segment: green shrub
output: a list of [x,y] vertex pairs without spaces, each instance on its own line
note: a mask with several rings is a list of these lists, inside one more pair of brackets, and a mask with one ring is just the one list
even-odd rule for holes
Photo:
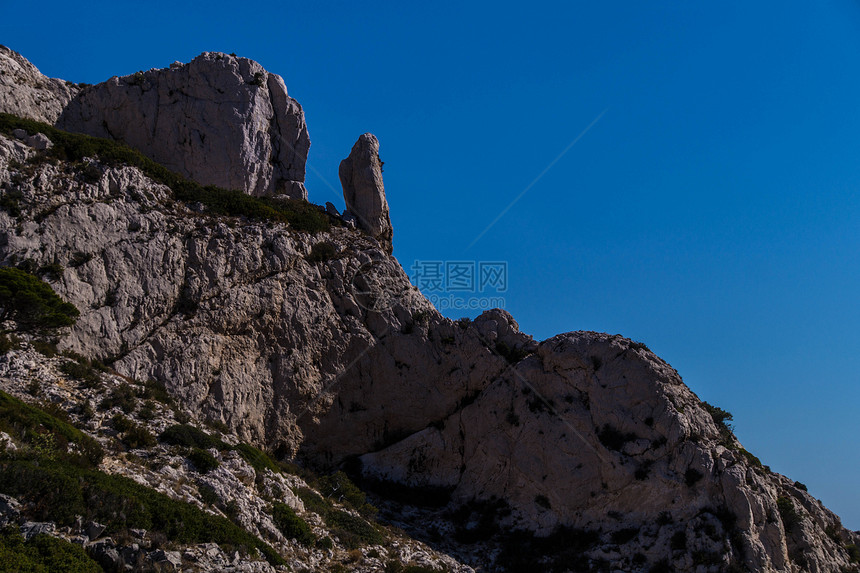
[[41,534],[34,537],[28,541],[24,540],[17,528],[9,526],[0,533],[0,561],[3,571],[9,572],[48,573],[56,572],[75,573],[102,573],[102,568],[90,558],[82,547],[73,544],[64,540]]
[[735,448],[735,440],[733,432],[733,427],[729,422],[733,421],[733,416],[730,412],[726,411],[721,408],[714,406],[703,400],[701,404],[710,415],[713,421],[717,427],[721,437],[721,443],[728,448]]
[[528,355],[530,354],[525,348],[512,348],[502,341],[496,343],[495,348],[496,352],[510,364],[514,364],[520,361]]
[[333,259],[337,254],[337,249],[331,242],[320,242],[313,245],[309,254],[307,255],[306,260],[311,263],[316,263],[323,262]]
[[20,339],[13,334],[9,335],[2,334],[0,337],[0,354],[5,354],[11,350],[20,348]]
[[121,414],[117,413],[111,418],[110,423],[111,427],[119,433],[123,433],[127,431],[133,427],[134,423],[132,420]]
[[34,350],[35,350],[43,355],[48,358],[53,358],[58,353],[56,345],[50,342],[39,340],[32,340],[31,344]]
[[746,459],[748,463],[754,467],[767,471],[771,470],[768,466],[763,465],[759,458],[745,449],[743,448],[738,448],[736,451]]
[[61,526],[71,526],[78,515],[105,524],[109,535],[131,528],[147,529],[152,534],[162,534],[175,543],[214,543],[248,551],[257,548],[272,565],[284,564],[284,560],[268,545],[227,519],[209,514],[189,503],[178,501],[125,477],[77,467],[57,462],[16,460],[0,462],[0,492],[20,497],[30,504],[29,510],[35,520],[54,520]]
[[142,388],[139,388],[137,394],[141,398],[155,400],[168,406],[174,406],[174,400],[167,390],[163,383],[152,379],[150,379],[143,383]]
[[377,512],[377,508],[367,502],[365,493],[355,485],[343,471],[339,471],[334,474],[320,478],[318,485],[319,491],[325,496],[329,497],[354,509],[364,516],[370,518],[374,518]]
[[99,403],[99,408],[103,410],[108,410],[114,407],[119,407],[124,413],[128,414],[134,411],[138,402],[135,392],[128,383],[123,382],[111,391],[110,394]]
[[612,532],[610,536],[612,543],[619,545],[625,544],[631,541],[637,537],[639,533],[639,528],[626,528]]
[[598,433],[598,439],[605,447],[611,450],[620,451],[627,442],[634,441],[639,438],[633,433],[623,433],[612,426],[608,424],[604,424],[603,428]]
[[133,424],[125,433],[122,438],[122,441],[128,448],[133,449],[150,448],[156,445],[157,441],[154,435],[145,427],[139,424]]
[[551,510],[551,504],[547,496],[542,494],[537,494],[534,499],[535,504],[547,510]]
[[785,530],[788,532],[792,531],[802,520],[802,516],[797,511],[791,499],[781,496],[777,498],[777,507]]
[[849,561],[853,563],[860,563],[860,549],[854,544],[850,544],[845,546],[845,548],[849,556]]
[[593,565],[585,553],[600,542],[599,532],[565,527],[559,527],[548,536],[538,537],[528,531],[515,531],[503,535],[501,542],[501,550],[495,564],[506,571],[542,571],[556,573],[571,571],[601,571],[606,570]]
[[295,490],[296,495],[302,500],[307,510],[312,511],[323,517],[332,507],[331,503],[327,501],[309,488],[303,487]]
[[[48,434],[52,435],[58,458],[73,463],[82,463],[86,465],[97,465],[105,454],[99,443],[68,423],[41,409],[23,402],[0,390],[0,429],[17,438],[27,445],[37,440],[45,440],[41,436]],[[74,453],[68,453],[68,444],[74,445]]]
[[275,473],[280,473],[280,468],[277,462],[270,457],[267,453],[247,443],[239,443],[234,448],[246,462],[250,464],[257,472],[262,472],[269,469]]
[[15,320],[20,330],[46,334],[58,328],[74,325],[80,313],[75,306],[62,300],[49,285],[34,275],[13,267],[2,267],[0,271],[0,322],[7,320]]
[[220,465],[217,459],[209,452],[203,449],[197,448],[193,448],[189,454],[188,458],[198,472],[204,474],[215,469]]
[[682,531],[678,531],[672,535],[670,542],[670,546],[672,550],[677,551],[685,551],[687,547],[687,537],[686,532]]
[[273,505],[272,517],[276,527],[289,539],[295,539],[305,546],[313,546],[316,542],[316,538],[313,534],[308,524],[301,518],[286,504],[276,501]]
[[222,451],[230,449],[230,446],[221,440],[210,435],[204,431],[187,424],[179,424],[171,426],[166,429],[158,436],[158,440],[167,444],[181,446],[204,449],[215,448]]
[[156,415],[155,407],[151,400],[148,400],[143,403],[139,409],[138,413],[138,417],[142,420],[146,421],[150,421],[154,419]]
[[214,488],[206,484],[198,484],[198,491],[201,499],[204,503],[208,505],[213,506],[219,503],[220,499]]
[[704,476],[700,471],[694,468],[688,468],[686,471],[684,476],[686,485],[689,487],[691,487],[703,478]]
[[377,545],[383,543],[384,537],[374,525],[359,517],[338,509],[332,509],[323,516],[325,523],[333,534],[349,549],[354,549],[366,545]]
[[101,381],[98,372],[87,362],[83,363],[75,361],[66,361],[61,364],[59,368],[61,372],[72,378],[76,379],[84,383],[85,386],[90,388],[94,387]]

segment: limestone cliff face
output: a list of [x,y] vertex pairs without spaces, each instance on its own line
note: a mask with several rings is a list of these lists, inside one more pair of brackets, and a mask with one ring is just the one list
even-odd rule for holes
[[0,111],[56,125],[62,129],[120,141],[136,149],[170,169],[202,184],[242,190],[256,196],[284,196],[306,200],[305,169],[310,142],[302,106],[289,96],[283,78],[268,72],[256,61],[227,54],[205,52],[187,64],[177,62],[165,69],[155,69],[109,80],[83,89],[70,82],[46,77],[20,54],[0,45]]
[[[136,168],[44,161],[44,152],[0,134],[0,264],[45,268],[54,289],[81,310],[81,318],[62,343],[65,348],[104,360],[124,376],[162,381],[188,412],[228,424],[239,437],[324,468],[351,461],[369,481],[446,492],[454,506],[475,500],[505,505],[501,526],[547,534],[564,525],[594,532],[600,542],[585,550],[589,560],[618,570],[647,571],[652,565],[678,571],[834,571],[853,567],[847,548],[860,539],[801,487],[757,462],[683,383],[677,372],[643,346],[622,337],[590,332],[571,332],[538,343],[521,332],[512,316],[496,309],[468,322],[444,319],[410,282],[384,241],[336,221],[329,231],[309,235],[283,223],[217,215],[198,204],[178,202],[169,188],[155,183]],[[254,92],[280,80],[258,73],[250,60],[207,53],[190,64],[107,82],[65,107],[68,117],[88,123],[109,107],[128,107],[144,132],[162,121],[141,110],[159,109],[178,79],[203,74],[195,83],[249,94],[256,111],[275,97]],[[186,134],[167,130],[162,142],[182,165]],[[245,133],[260,133],[260,112],[241,116],[257,127],[238,126]],[[252,165],[245,183],[262,181]]]
[[84,90],[66,106],[56,125],[62,129],[122,141],[169,168],[201,183],[232,189],[241,189],[253,195],[285,195],[295,198],[307,198],[304,187],[305,165],[310,142],[302,108],[297,101],[289,97],[283,79],[266,71],[255,61],[224,54],[206,52],[186,64],[177,63],[166,69],[156,69],[110,80]]
[[79,87],[71,82],[46,77],[24,57],[4,46],[0,45],[0,111],[51,124],[55,122],[64,108],[79,91]]

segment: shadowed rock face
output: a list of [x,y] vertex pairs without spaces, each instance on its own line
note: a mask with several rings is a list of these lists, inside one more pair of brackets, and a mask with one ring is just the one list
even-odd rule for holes
[[78,93],[79,89],[75,84],[61,80],[46,77],[24,57],[4,46],[0,45],[0,111],[51,124],[55,122],[68,102]]
[[347,212],[346,217],[353,216],[359,226],[380,242],[390,255],[393,248],[392,244],[393,232],[382,177],[382,165],[379,156],[379,142],[373,134],[368,133],[361,135],[353,147],[349,156],[340,163],[339,175],[343,189]]
[[246,58],[206,52],[186,64],[176,63],[167,69],[156,69],[110,80],[84,90],[65,108],[56,125],[62,129],[119,140],[135,148],[170,169],[204,184],[239,190],[258,196],[284,196],[306,199],[307,195],[304,185],[305,167],[310,141],[301,105],[289,96],[282,77],[266,72],[259,63]]

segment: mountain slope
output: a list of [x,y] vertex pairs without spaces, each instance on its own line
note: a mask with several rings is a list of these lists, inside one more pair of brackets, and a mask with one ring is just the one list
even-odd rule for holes
[[[530,565],[504,547],[531,548],[545,570],[710,571],[826,571],[855,569],[857,536],[797,483],[772,472],[739,444],[730,431],[725,412],[699,401],[673,369],[642,345],[619,336],[577,331],[535,343],[505,311],[489,311],[472,321],[453,322],[441,316],[417,290],[385,246],[342,220],[306,204],[253,202],[254,209],[224,210],[232,195],[189,194],[180,179],[157,180],[148,164],[108,148],[95,159],[68,161],[62,133],[6,117],[6,134],[0,137],[0,263],[40,271],[60,295],[80,308],[81,316],[59,347],[99,359],[128,378],[158,380],[190,415],[225,425],[240,438],[266,448],[275,455],[327,471],[342,467],[378,494],[387,519],[485,570],[526,570]],[[54,137],[54,150],[36,150],[11,135],[16,124]],[[304,209],[303,218],[277,216],[277,209]],[[306,218],[324,217],[324,224],[306,225]]]

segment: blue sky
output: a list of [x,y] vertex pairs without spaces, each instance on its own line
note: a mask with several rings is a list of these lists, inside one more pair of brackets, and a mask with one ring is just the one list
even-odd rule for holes
[[[701,3],[612,1],[449,4],[280,2],[272,5],[224,3],[3,2],[0,42],[24,54],[48,75],[88,83],[192,58],[202,51],[236,52],[283,76],[290,92],[304,105],[312,140],[308,184],[311,201],[343,204],[336,167],[362,132],[378,135],[395,232],[395,254],[408,271],[414,261],[506,261],[509,281],[504,305],[536,339],[579,329],[618,333],[644,342],[678,369],[689,386],[702,398],[733,412],[740,441],[773,469],[803,482],[853,529],[860,529],[860,500],[855,492],[860,465],[860,302],[860,145],[860,3],[844,0],[813,2],[785,1]],[[599,120],[535,182],[536,178],[599,116]],[[475,242],[476,238],[521,194],[521,198]]]

